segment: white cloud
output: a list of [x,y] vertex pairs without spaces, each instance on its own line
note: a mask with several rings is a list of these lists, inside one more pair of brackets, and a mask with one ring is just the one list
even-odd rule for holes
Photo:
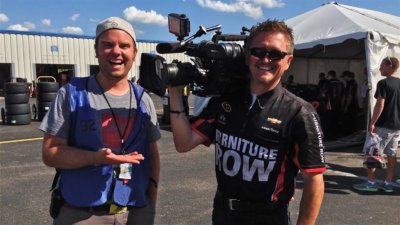
[[29,28],[27,29],[31,30],[35,29],[36,25],[34,23],[30,22],[24,22],[24,27]]
[[94,23],[98,23],[100,20],[101,19],[96,19],[90,18],[89,21]]
[[0,13],[0,23],[3,22],[8,22],[9,19],[8,18],[6,14],[2,13]]
[[283,0],[253,0],[254,4],[262,6],[266,8],[270,8],[283,7],[285,4],[281,1]]
[[51,20],[49,19],[42,19],[41,22],[44,26],[51,26]]
[[79,27],[75,27],[67,26],[68,27],[63,27],[62,30],[62,32],[69,34],[83,34],[83,30]]
[[146,33],[144,31],[139,29],[135,29],[135,34],[138,35],[142,35]]
[[78,19],[80,16],[80,14],[73,14],[69,19],[73,21],[79,20]]
[[234,2],[225,3],[225,2],[217,0],[196,0],[198,4],[202,7],[211,9],[217,11],[231,13],[242,13],[249,17],[254,19],[258,19],[262,17],[263,13],[262,8],[270,8],[281,7],[285,4],[280,0],[237,0]]
[[157,12],[153,10],[149,11],[146,11],[140,10],[133,6],[126,8],[123,12],[125,17],[128,21],[142,23],[148,24],[165,25],[168,23],[167,17],[160,14],[157,14]]
[[29,29],[23,25],[19,24],[13,24],[15,25],[10,25],[8,28],[8,30],[12,30],[23,31],[29,31]]

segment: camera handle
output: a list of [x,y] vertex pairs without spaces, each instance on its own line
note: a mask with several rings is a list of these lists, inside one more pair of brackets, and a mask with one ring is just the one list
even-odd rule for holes
[[222,27],[222,25],[217,25],[213,26],[206,28],[203,26],[199,26],[199,30],[193,35],[188,38],[180,43],[181,45],[182,46],[187,44],[188,43],[189,43],[196,38],[208,33],[206,32],[208,32],[216,30],[220,30]]

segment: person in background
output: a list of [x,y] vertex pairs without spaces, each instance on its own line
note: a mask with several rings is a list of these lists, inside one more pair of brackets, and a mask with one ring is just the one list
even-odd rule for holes
[[61,209],[50,211],[55,224],[123,224],[138,225],[154,223],[155,209],[160,166],[157,140],[161,137],[154,105],[149,95],[139,86],[128,80],[128,74],[136,58],[137,50],[136,36],[130,23],[118,17],[110,17],[100,22],[96,27],[95,51],[99,64],[100,71],[97,75],[88,77],[74,78],[60,89],[40,127],[45,132],[43,141],[42,154],[43,161],[46,165],[57,169],[56,185],[55,189],[61,194],[56,199],[62,198],[53,209]]
[[289,75],[286,81],[283,85],[284,89],[285,88],[291,92],[295,94],[298,94],[296,93],[297,89],[297,83],[294,82],[294,77],[293,75]]
[[327,85],[327,81],[326,76],[324,72],[322,72],[320,73],[319,74],[318,89],[322,89],[323,88]]
[[328,79],[327,89],[328,93],[327,100],[328,107],[329,109],[327,113],[327,119],[328,123],[325,135],[327,140],[335,140],[339,135],[339,128],[338,124],[342,124],[342,114],[341,101],[343,93],[344,85],[341,81],[336,78],[336,73],[333,69],[327,72],[327,81]]
[[382,76],[387,77],[378,82],[376,91],[374,97],[376,98],[376,102],[370,122],[368,130],[371,134],[376,134],[382,138],[381,145],[387,157],[387,166],[386,177],[383,185],[379,186],[375,178],[375,168],[367,169],[368,182],[354,185],[353,188],[360,191],[376,192],[379,188],[386,192],[390,193],[393,192],[393,188],[392,181],[394,173],[396,161],[396,156],[399,140],[400,142],[400,78],[395,75],[396,72],[399,67],[399,60],[395,57],[387,57],[382,60],[379,70],[380,70]]
[[314,104],[318,107],[315,107],[320,118],[322,130],[324,134],[328,134],[329,132],[328,128],[329,129],[331,125],[332,121],[329,121],[330,117],[329,118],[330,114],[329,114],[332,109],[329,101],[328,100],[328,87],[329,83],[327,79],[325,77],[325,73],[321,72],[320,74],[319,72],[319,81],[317,87],[318,91],[317,95],[316,100],[318,104]]
[[70,79],[68,71],[63,71],[65,72],[62,72],[59,74],[60,78],[60,87],[64,86],[65,85],[70,82]]
[[345,136],[354,133],[357,129],[357,116],[359,111],[358,96],[358,85],[354,78],[355,74],[349,71],[344,71],[342,74],[342,78],[344,78],[346,82],[342,99],[343,122],[341,128],[341,134]]
[[189,122],[185,113],[182,101],[182,86],[175,87],[169,86],[171,123],[175,146],[178,152],[188,152],[200,144],[209,145],[215,142],[215,168],[217,180],[217,189],[214,200],[212,220],[213,225],[228,225],[259,224],[286,225],[291,224],[288,205],[294,194],[295,188],[295,178],[300,170],[304,183],[304,187],[301,199],[297,224],[314,225],[322,203],[324,188],[323,173],[325,169],[323,135],[321,130],[318,116],[311,104],[299,98],[282,87],[281,78],[293,59],[294,44],[292,31],[283,21],[267,20],[252,28],[245,49],[245,60],[250,72],[249,81],[241,90],[211,98],[203,111]]

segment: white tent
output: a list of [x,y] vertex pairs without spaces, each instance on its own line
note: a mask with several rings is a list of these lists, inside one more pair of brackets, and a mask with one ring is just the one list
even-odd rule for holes
[[[294,31],[295,47],[294,59],[290,69],[285,75],[294,74],[297,82],[310,83],[317,83],[319,73],[328,71],[332,69],[336,71],[339,77],[344,70],[349,70],[357,73],[356,80],[360,86],[364,78],[368,78],[370,90],[370,105],[372,108],[375,102],[373,97],[376,87],[377,82],[384,77],[380,76],[379,67],[383,58],[389,56],[394,56],[400,59],[400,17],[395,16],[376,11],[359,8],[341,4],[335,2],[331,2],[312,10],[285,21]],[[366,77],[364,77],[364,68],[366,71]]]

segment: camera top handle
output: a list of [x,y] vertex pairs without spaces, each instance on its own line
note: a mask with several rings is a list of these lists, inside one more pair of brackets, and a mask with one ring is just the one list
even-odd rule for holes
[[187,44],[189,43],[196,38],[197,38],[203,35],[208,33],[208,32],[216,30],[218,31],[223,27],[220,25],[216,25],[211,27],[206,28],[203,26],[199,26],[199,30],[196,33],[185,40],[181,42],[181,44],[182,46]]

